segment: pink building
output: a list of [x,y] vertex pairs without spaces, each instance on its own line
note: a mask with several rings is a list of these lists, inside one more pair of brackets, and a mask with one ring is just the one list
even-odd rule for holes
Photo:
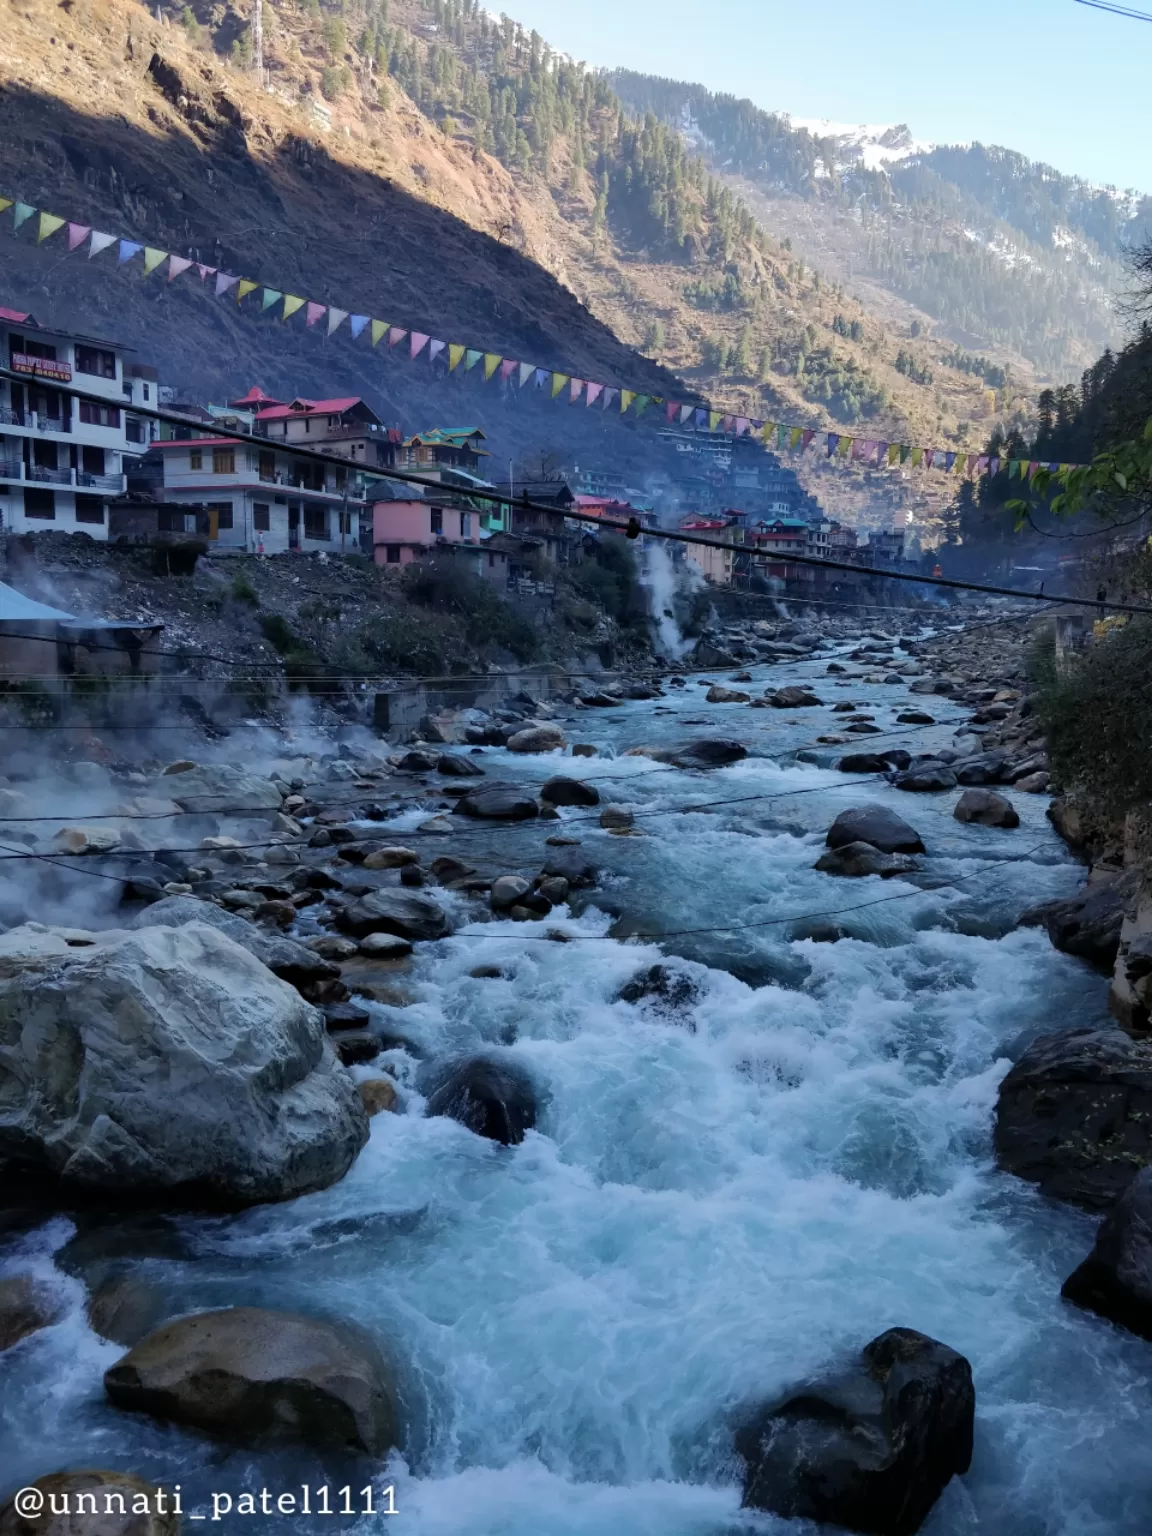
[[422,557],[438,545],[451,544],[480,545],[482,516],[473,508],[448,506],[423,499],[376,501],[373,506],[373,550],[376,564],[402,566]]

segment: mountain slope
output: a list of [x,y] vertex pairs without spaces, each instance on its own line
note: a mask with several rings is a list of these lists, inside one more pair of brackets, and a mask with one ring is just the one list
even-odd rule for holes
[[762,219],[790,235],[800,251],[855,288],[864,279],[870,300],[877,287],[949,328],[952,339],[967,347],[1008,349],[1046,373],[1067,373],[1084,367],[1120,334],[1110,301],[1122,278],[1125,253],[1152,229],[1152,199],[1095,187],[1008,150],[980,145],[927,148],[916,143],[905,126],[856,133],[827,124],[818,131],[697,85],[617,71],[607,77],[628,106],[676,125],[731,186],[737,187]]

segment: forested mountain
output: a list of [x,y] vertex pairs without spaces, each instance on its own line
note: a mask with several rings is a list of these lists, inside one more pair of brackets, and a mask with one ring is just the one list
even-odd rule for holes
[[[716,173],[740,182],[765,222],[789,229],[798,248],[849,282],[866,277],[926,312],[969,346],[1004,345],[1055,377],[1081,367],[1121,335],[1110,301],[1122,281],[1124,255],[1152,229],[1152,199],[1098,188],[1006,149],[985,146],[943,147],[908,154],[908,132],[891,130],[891,159],[885,159],[883,139],[867,157],[851,142],[818,136],[744,100],[709,92],[704,87],[618,71],[607,76],[622,101],[633,111],[652,111],[707,155]],[[802,217],[787,206],[798,201],[807,206]]]

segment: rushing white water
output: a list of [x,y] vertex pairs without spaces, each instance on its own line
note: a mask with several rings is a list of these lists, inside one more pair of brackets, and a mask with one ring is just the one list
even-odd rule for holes
[[[587,810],[562,813],[607,876],[585,911],[562,921],[574,942],[548,941],[558,915],[538,924],[475,924],[417,958],[411,1006],[376,1010],[413,1048],[389,1056],[405,1085],[405,1113],[375,1118],[370,1143],[342,1184],[311,1197],[226,1218],[137,1219],[84,1231],[63,1252],[64,1220],[11,1240],[5,1258],[57,1276],[67,1314],[8,1353],[0,1425],[3,1488],[65,1465],[116,1465],[185,1489],[186,1508],[208,1508],[208,1492],[347,1477],[308,1454],[236,1452],[105,1404],[100,1373],[122,1352],[89,1330],[74,1270],[108,1251],[183,1309],[238,1303],[275,1305],[357,1322],[373,1330],[396,1359],[406,1415],[405,1453],[391,1464],[399,1514],[360,1522],[414,1536],[710,1536],[813,1529],[740,1511],[730,1415],[897,1323],[928,1331],[971,1359],[977,1390],[977,1442],[971,1474],[951,1484],[924,1528],[932,1536],[1134,1536],[1149,1529],[1149,1346],[1059,1301],[1059,1285],[1089,1248],[1093,1223],[994,1169],[990,1115],[1009,1049],[1030,1032],[1105,1019],[1103,983],[1033,930],[1008,931],[1022,906],[1074,889],[1079,877],[1033,796],[1016,796],[1024,825],[1012,833],[955,823],[951,796],[914,796],[773,756],[826,728],[826,718],[703,705],[711,734],[739,735],[763,755],[703,776],[624,756],[580,764],[606,797],[635,805],[642,837],[610,838]],[[533,1075],[544,1101],[539,1125],[518,1149],[503,1149],[421,1112],[418,1061],[476,1048],[506,1052]],[[928,847],[923,884],[835,879],[811,868],[836,811],[867,799],[890,804],[919,828]],[[703,733],[645,703],[580,716],[572,735],[612,748]],[[671,952],[699,986],[698,1001],[676,1017],[616,1000],[623,982]],[[451,850],[537,868],[547,825],[462,831]],[[682,934],[661,944],[610,939],[611,910],[643,931],[762,924],[739,934]],[[790,939],[791,919],[848,908],[839,944]],[[903,689],[852,685],[848,698],[871,701],[880,724],[909,701]],[[558,761],[490,755],[489,769],[543,780]],[[949,739],[946,730],[906,734],[909,745]],[[502,966],[501,980],[470,977],[478,964]],[[775,678],[810,678],[823,669],[805,664]],[[333,1528],[318,1517],[293,1522],[308,1533]],[[677,714],[696,719],[694,687]]]

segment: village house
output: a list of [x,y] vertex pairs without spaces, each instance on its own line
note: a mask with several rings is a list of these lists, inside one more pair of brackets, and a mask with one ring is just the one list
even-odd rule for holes
[[[124,362],[124,346],[40,324],[31,314],[0,307],[0,359],[19,379],[0,379],[0,523],[7,532],[47,529],[85,533],[99,541],[108,538],[108,502],[125,491],[124,458],[144,451],[151,433],[145,423],[125,409],[125,402],[145,403],[145,391],[154,400],[157,387],[155,371]],[[98,401],[77,400],[68,390],[69,383],[101,397]]]
[[484,533],[482,522],[485,512],[465,498],[447,491],[434,497],[420,487],[397,482],[384,482],[384,495],[378,485],[374,494],[379,498],[372,504],[372,542],[376,564],[402,566],[424,557],[434,550],[453,545],[479,546]]
[[446,469],[475,474],[481,466],[481,460],[490,456],[479,444],[487,439],[479,428],[457,428],[438,428],[416,434],[397,445],[392,462],[393,467],[418,473],[428,478],[439,480]]
[[4,583],[0,583],[0,677],[64,677],[102,675],[149,676],[158,670],[160,658],[155,644],[164,624],[145,620],[107,620],[75,616],[30,597]]
[[287,444],[296,443],[349,459],[352,463],[374,469],[392,467],[402,438],[399,428],[387,427],[362,398],[354,397],[315,400],[299,397],[287,402],[277,401],[255,385],[245,395],[229,403],[233,408],[251,411],[256,434]]
[[686,559],[695,565],[708,584],[723,586],[731,585],[735,574],[736,544],[740,531],[736,525],[725,518],[709,518],[691,517],[681,522],[681,530],[717,542],[721,542],[730,547],[719,548],[712,545],[688,544],[685,548]]

